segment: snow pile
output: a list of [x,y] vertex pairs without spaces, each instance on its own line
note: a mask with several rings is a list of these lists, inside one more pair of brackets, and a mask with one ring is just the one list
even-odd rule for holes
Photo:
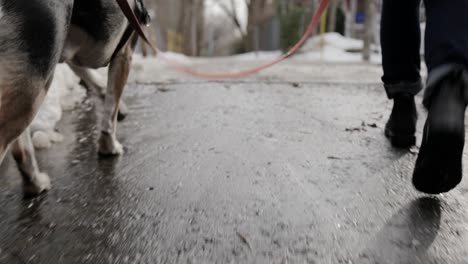
[[[362,57],[363,41],[358,39],[347,38],[337,33],[327,33],[323,35],[323,46],[321,45],[322,41],[322,36],[315,36],[309,39],[300,49],[296,55],[291,58],[293,59],[311,61],[338,63],[357,63],[363,61]],[[226,58],[235,61],[257,61],[255,60],[271,61],[280,57],[283,53],[280,51],[259,51],[235,55]],[[371,62],[379,64],[381,63],[381,55],[377,52],[380,48],[373,44],[371,48],[374,51],[371,55]],[[189,60],[189,57],[184,57],[185,60]]]
[[[318,61],[336,63],[358,63],[363,61],[362,54],[361,52],[349,52],[335,47],[329,46],[324,46],[322,50],[316,51],[307,52],[300,54],[300,59],[304,60],[313,61]],[[372,53],[370,61],[373,63],[380,64],[381,62],[381,55],[377,53]]]
[[[362,50],[363,46],[363,41],[358,39],[347,38],[338,33],[327,33],[323,35],[324,46],[329,47],[333,47],[333,48],[345,51],[351,51]],[[301,51],[306,52],[315,51],[321,48],[320,47],[322,36],[314,36],[305,43],[301,49]]]
[[166,52],[161,52],[161,56],[165,57],[165,58],[183,63],[190,63],[192,62],[191,57],[189,57],[183,54],[169,51],[164,51]]
[[[362,40],[345,37],[338,33],[326,33],[322,36],[318,35],[311,38],[302,46],[296,55],[291,58],[294,59],[312,61],[339,63],[355,63],[362,62],[362,52],[364,44]],[[276,50],[277,51],[261,51],[244,53],[221,58],[237,61],[272,61],[282,56],[284,54],[280,51]],[[171,52],[161,52],[161,55],[167,58],[187,65],[192,63],[199,58],[187,56],[179,53]],[[381,54],[378,52],[380,48],[376,45],[372,45],[371,63],[381,64]],[[323,46],[321,45],[323,38]]]
[[[327,33],[323,35],[323,46],[321,45],[322,37],[320,36],[315,36],[308,40],[300,50],[300,59],[304,60],[317,61],[340,63],[355,63],[363,61],[362,57],[363,41],[357,39],[347,38],[337,33]],[[381,63],[381,57],[380,53],[371,52],[371,62],[376,63]],[[378,50],[378,46],[372,45],[371,50]]]
[[283,55],[281,51],[260,51],[256,52],[251,52],[235,55],[231,57],[229,57],[235,60],[245,61],[258,60],[274,60],[278,58]]
[[78,84],[80,80],[66,64],[61,64],[57,66],[54,78],[44,102],[35,118],[30,126],[34,145],[37,148],[50,148],[53,142],[59,142],[63,140],[63,136],[55,131],[56,124],[62,118],[62,111],[74,109],[78,103],[82,101],[86,94],[85,89]]

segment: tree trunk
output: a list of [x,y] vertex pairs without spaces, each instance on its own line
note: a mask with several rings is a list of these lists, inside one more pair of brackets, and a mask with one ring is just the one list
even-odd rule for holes
[[190,56],[197,56],[201,53],[203,29],[203,0],[184,0],[183,10],[179,19],[179,24],[178,31],[182,35],[183,49],[183,53]]
[[244,43],[246,51],[252,51],[256,49],[259,45],[261,40],[259,34],[261,25],[269,18],[274,14],[274,10],[273,5],[269,5],[269,0],[250,0],[248,3],[248,19],[246,36],[244,40]]
[[339,5],[341,1],[342,0],[331,0],[329,11],[328,31],[329,32],[334,32],[336,31],[337,15]]
[[345,36],[349,38],[349,37],[353,37],[355,20],[357,8],[357,1],[355,0],[349,0],[344,2],[343,2],[345,7],[346,13],[345,11],[346,16],[345,31]]
[[364,39],[363,56],[363,60],[366,61],[370,61],[371,51],[371,47],[374,31],[374,27],[375,23],[374,19],[375,9],[374,0],[365,0],[365,13],[364,34]]
[[248,5],[248,15],[247,30],[246,35],[244,41],[244,43],[246,51],[251,51],[255,50],[255,36],[256,26],[257,26],[260,13],[259,6],[260,5],[262,4],[263,0],[251,0],[249,4]]

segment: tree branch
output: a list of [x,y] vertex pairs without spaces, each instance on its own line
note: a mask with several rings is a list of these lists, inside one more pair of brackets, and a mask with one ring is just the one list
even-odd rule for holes
[[236,9],[235,5],[234,0],[231,0],[231,8],[230,8],[223,3],[222,3],[219,1],[216,2],[218,5],[232,21],[243,37],[244,37],[246,33],[243,31],[242,26],[239,20]]

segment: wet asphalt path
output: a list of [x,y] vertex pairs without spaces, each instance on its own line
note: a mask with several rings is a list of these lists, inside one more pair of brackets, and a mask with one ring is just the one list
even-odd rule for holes
[[19,173],[10,157],[0,168],[0,263],[324,263],[422,263],[468,263],[468,187],[465,181],[452,193],[437,198],[422,196],[409,185],[416,154],[409,152],[393,150],[383,136],[383,127],[390,108],[380,85],[369,83],[290,82],[280,79],[255,80],[204,83],[196,81],[146,82],[132,83],[125,95],[132,114],[120,125],[119,138],[126,147],[125,156],[113,159],[99,159],[96,153],[97,135],[94,131],[99,120],[99,101],[88,99],[83,108],[67,114],[59,126],[66,140],[48,150],[38,152],[41,168],[51,176],[54,188],[47,194],[32,200],[22,199]]

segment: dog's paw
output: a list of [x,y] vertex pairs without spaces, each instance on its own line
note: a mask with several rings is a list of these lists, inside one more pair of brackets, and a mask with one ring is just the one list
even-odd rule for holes
[[51,189],[51,183],[50,179],[48,175],[44,173],[39,173],[29,182],[24,184],[23,189],[25,196],[36,196]]
[[104,156],[114,156],[121,155],[124,153],[124,149],[122,145],[113,137],[110,134],[106,133],[101,133],[101,136],[99,142],[99,155]]

